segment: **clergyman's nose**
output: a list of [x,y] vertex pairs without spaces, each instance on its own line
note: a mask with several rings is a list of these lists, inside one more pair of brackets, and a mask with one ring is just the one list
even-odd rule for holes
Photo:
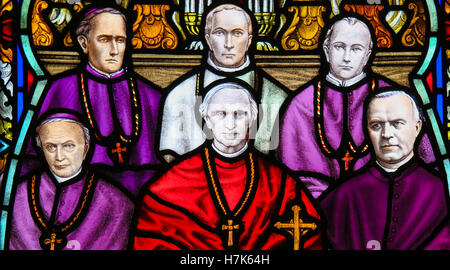
[[230,34],[227,34],[225,37],[225,45],[224,43],[225,48],[230,49],[232,49],[234,47],[232,38]]
[[381,135],[385,138],[389,138],[393,137],[392,126],[388,123],[384,125],[382,129],[382,133]]
[[111,42],[111,46],[110,55],[118,55],[118,45],[117,41],[113,40]]
[[225,120],[226,121],[225,123],[225,127],[228,129],[233,129],[235,126],[235,120],[233,115],[232,114],[228,114]]
[[346,62],[350,62],[351,60],[351,56],[350,49],[345,49],[343,61]]
[[56,150],[55,160],[60,161],[64,160],[65,156],[64,152],[62,148],[63,147],[57,147]]

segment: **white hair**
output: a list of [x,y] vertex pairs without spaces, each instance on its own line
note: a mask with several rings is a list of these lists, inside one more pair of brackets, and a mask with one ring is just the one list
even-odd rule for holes
[[374,96],[371,101],[376,98],[387,98],[395,95],[402,94],[406,96],[410,101],[412,105],[413,109],[413,116],[416,121],[420,121],[422,120],[422,116],[421,111],[416,102],[412,96],[406,92],[402,90],[391,90],[393,91],[388,91],[379,93]]
[[202,118],[205,118],[207,113],[207,108],[213,96],[219,92],[223,90],[239,90],[243,92],[248,98],[250,103],[252,115],[251,122],[255,121],[257,119],[258,111],[258,106],[256,102],[248,90],[242,86],[236,83],[231,82],[227,82],[227,83],[220,84],[214,87],[208,91],[199,107],[199,111]]
[[66,122],[78,124],[82,129],[84,134],[85,141],[85,145],[89,146],[90,144],[90,136],[89,129],[87,128],[79,122],[72,119],[66,118],[55,118],[51,119],[47,119],[45,120],[36,127],[36,138],[35,136],[37,146],[41,148],[41,143],[40,139],[39,134],[41,127],[47,124],[55,122]]

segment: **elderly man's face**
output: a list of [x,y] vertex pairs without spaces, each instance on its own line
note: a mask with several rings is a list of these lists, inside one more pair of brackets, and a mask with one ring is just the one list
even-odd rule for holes
[[223,10],[214,14],[212,21],[211,33],[205,35],[206,41],[210,49],[212,58],[215,64],[224,67],[232,68],[241,66],[245,61],[246,54],[251,43],[252,35],[249,34],[249,25],[243,12],[236,10]]
[[85,139],[82,127],[75,123],[60,121],[45,124],[41,127],[38,134],[45,157],[51,171],[57,176],[66,178],[72,176],[80,169],[89,147],[85,143]]
[[370,102],[367,115],[368,119],[368,132],[374,148],[377,161],[384,167],[394,169],[400,167],[414,155],[414,143],[420,131],[422,123],[416,120],[414,116],[412,103],[404,94],[398,94],[393,96],[384,98],[376,98]]
[[213,96],[207,108],[205,119],[206,125],[212,131],[214,138],[213,142],[216,147],[223,152],[228,153],[234,153],[240,150],[244,146],[248,139],[248,132],[251,125],[252,117],[251,105],[248,96],[243,91],[235,89],[223,89]]
[[88,55],[89,61],[94,67],[103,72],[108,73],[114,73],[122,68],[123,61],[126,45],[126,26],[124,21],[120,15],[107,13],[101,13],[93,18],[91,21],[91,29],[89,33],[89,38],[87,39],[83,36],[78,37],[78,40],[84,52]]
[[357,22],[356,24],[352,25],[345,21],[341,21],[336,23],[330,38],[329,47],[324,47],[325,56],[330,66],[330,72],[337,78],[343,80],[348,80],[362,73],[363,70],[369,59],[371,53],[370,46],[370,40],[371,36],[369,30],[361,23]]

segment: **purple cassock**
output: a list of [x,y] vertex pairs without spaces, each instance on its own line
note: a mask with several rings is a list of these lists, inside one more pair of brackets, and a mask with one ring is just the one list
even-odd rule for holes
[[64,249],[71,250],[119,250],[126,249],[128,242],[129,226],[132,218],[134,207],[133,202],[120,189],[89,172],[83,172],[78,176],[59,184],[50,173],[43,172],[34,174],[18,184],[14,202],[10,233],[9,249],[18,250]]
[[[53,82],[44,97],[38,116],[41,117],[44,113],[55,110],[67,109],[81,114],[91,131],[91,147],[95,147],[90,163],[97,165],[100,170],[109,177],[119,182],[133,194],[137,194],[143,183],[150,178],[161,163],[155,152],[155,141],[158,122],[161,93],[154,89],[132,72],[120,72],[110,78],[97,72],[87,65],[85,69],[75,71]],[[31,161],[25,162],[20,175],[23,175],[38,167]],[[32,156],[38,156],[29,141],[26,152]]]
[[[369,93],[382,87],[389,87],[389,83],[382,79],[369,76],[349,87],[338,87],[325,80],[315,79],[305,88],[299,90],[288,103],[282,119],[280,131],[280,144],[276,151],[277,158],[294,171],[301,175],[301,179],[312,194],[316,198],[335,180],[352,172],[364,166],[371,158],[368,148],[369,139],[365,137],[363,124],[364,110],[364,102]],[[431,144],[425,134],[419,147],[419,154],[427,163],[435,160]]]
[[341,184],[324,197],[320,204],[324,212],[327,222],[327,234],[332,249],[346,250],[382,249],[397,250],[409,250],[423,248],[431,241],[435,243],[429,248],[450,247],[450,238],[446,227],[438,236],[441,239],[434,239],[437,231],[442,229],[441,225],[446,223],[448,210],[444,182],[437,176],[425,169],[413,159],[393,173],[387,173],[382,168],[375,164]]

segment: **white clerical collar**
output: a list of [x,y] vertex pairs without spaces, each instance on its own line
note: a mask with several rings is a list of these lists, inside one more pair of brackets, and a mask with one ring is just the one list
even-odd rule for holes
[[335,77],[333,74],[329,73],[326,76],[327,81],[337,86],[343,87],[347,87],[355,84],[360,81],[366,77],[366,73],[364,72],[363,72],[358,75],[348,80],[343,81]]
[[55,174],[51,171],[51,172],[57,181],[58,183],[62,183],[71,179],[75,177],[81,173],[82,169],[82,167],[80,167],[78,171],[73,175],[68,177],[60,177]]
[[229,154],[221,151],[212,143],[212,148],[219,154],[227,158],[232,158],[236,157],[240,155],[247,150],[248,146],[248,143],[245,144],[243,148],[242,148],[238,151],[234,153]]
[[391,173],[397,171],[398,168],[387,168],[383,166],[377,161],[376,160],[376,164],[385,171],[389,173]]
[[123,68],[113,73],[106,73],[96,68],[90,63],[88,63],[89,67],[98,74],[110,79],[124,72],[124,70]]
[[217,70],[225,72],[236,72],[242,70],[246,68],[250,65],[250,60],[248,56],[249,55],[246,55],[245,62],[240,66],[235,68],[231,68],[223,67],[216,65],[213,61],[209,53],[208,55],[207,62],[210,66]]
[[405,164],[409,162],[413,157],[414,156],[410,156],[410,157],[400,162],[399,166],[398,167],[394,169],[395,168],[387,168],[382,166],[378,161],[377,159],[376,162],[383,170],[384,170],[389,173],[391,173],[397,171],[397,169],[401,167]]

